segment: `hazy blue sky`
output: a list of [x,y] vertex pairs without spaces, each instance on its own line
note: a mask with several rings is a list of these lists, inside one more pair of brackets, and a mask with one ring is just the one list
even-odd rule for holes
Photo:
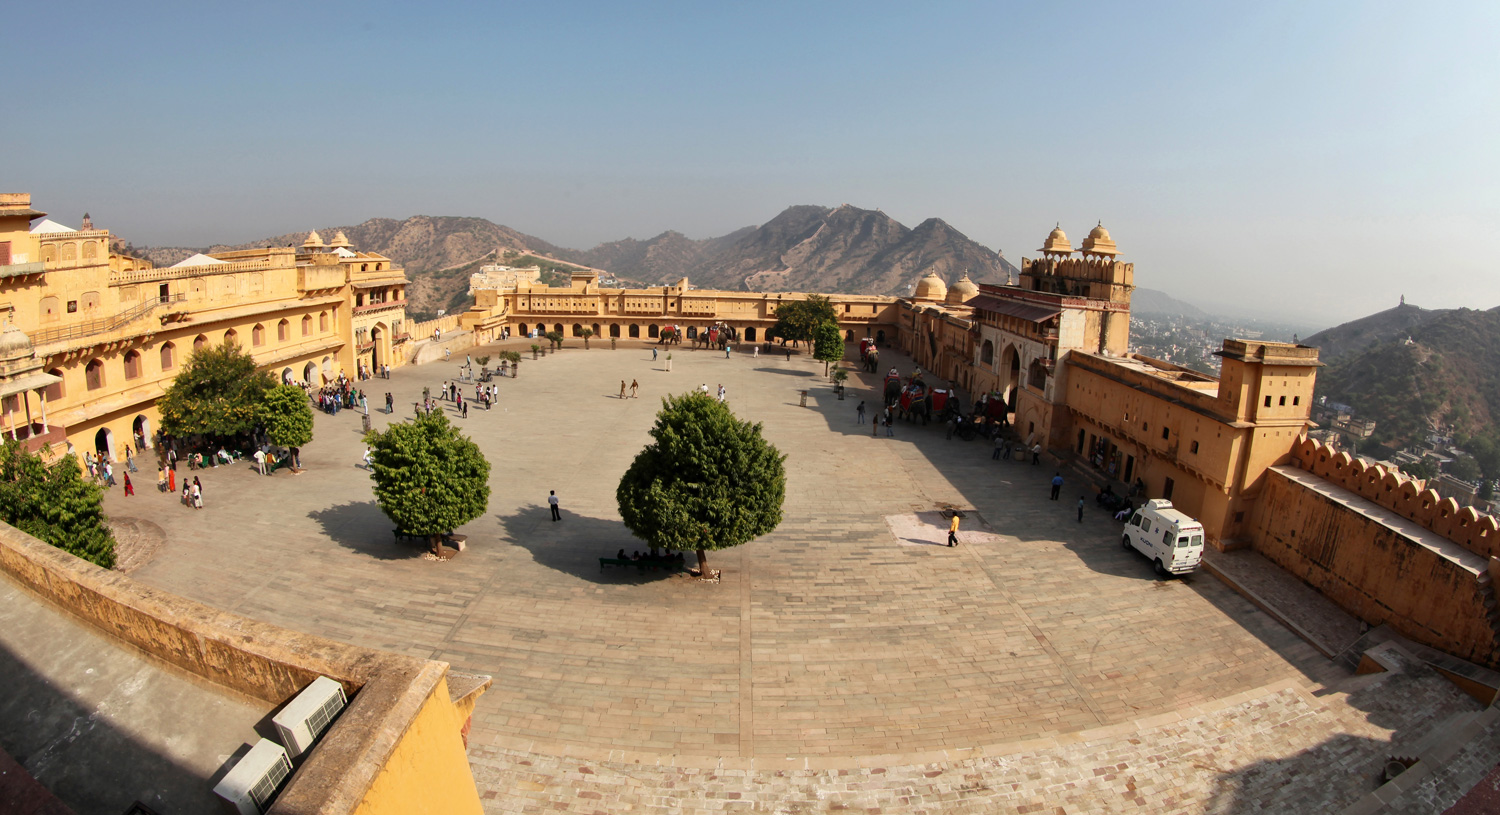
[[700,239],[766,221],[791,203],[879,207],[910,227],[933,215],[1018,262],[1060,221],[1076,245],[1100,218],[1137,268],[1137,282],[1210,307],[1337,321],[1394,305],[1400,295],[1427,307],[1499,306],[1500,102],[1500,5],[1493,3],[866,3],[542,3],[528,4],[30,3],[9,9],[7,47],[13,91],[0,125],[0,188],[33,193],[36,204],[72,226],[87,209],[99,224],[141,245],[234,242],[319,226],[417,214],[478,215],[569,247],[675,229]]

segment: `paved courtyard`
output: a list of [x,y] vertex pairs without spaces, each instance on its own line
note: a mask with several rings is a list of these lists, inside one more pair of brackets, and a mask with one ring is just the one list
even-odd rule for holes
[[[1208,574],[1162,581],[1141,556],[1121,549],[1116,525],[1069,471],[1060,502],[1046,500],[1055,465],[991,461],[988,443],[945,439],[941,428],[899,424],[892,439],[853,422],[857,403],[874,397],[875,378],[855,375],[847,400],[838,401],[814,360],[675,349],[672,372],[645,345],[571,342],[563,353],[521,363],[519,378],[500,381],[500,406],[454,420],[481,445],[492,464],[490,511],[466,527],[470,548],[449,563],[424,560],[418,544],[393,542],[390,525],[372,501],[356,410],[317,416],[316,440],[303,451],[305,473],[259,477],[245,464],[203,472],[207,509],[197,513],[148,488],[131,499],[111,491],[108,514],[165,530],[165,542],[132,573],[148,584],[298,630],[451,663],[496,678],[476,712],[469,750],[481,792],[492,812],[828,811],[842,808],[891,812],[1324,811],[1367,794],[1392,745],[1419,739],[1443,716],[1477,709],[1476,703],[1429,677],[1351,678]],[[730,406],[788,454],[785,520],[772,535],[709,557],[721,583],[599,566],[597,558],[641,547],[621,525],[613,497],[618,479],[648,437],[660,397],[701,385],[726,386]],[[372,407],[393,391],[399,420],[456,365],[434,362],[367,383]],[[960,547],[947,548],[936,510],[950,505],[968,511]],[[640,382],[639,399],[618,400],[620,379]],[[564,520],[550,522],[545,496],[556,489]],[[1380,681],[1416,702],[1387,706]],[[1081,524],[1074,513],[1080,493],[1091,497]],[[891,351],[885,361],[909,372],[910,363]]]

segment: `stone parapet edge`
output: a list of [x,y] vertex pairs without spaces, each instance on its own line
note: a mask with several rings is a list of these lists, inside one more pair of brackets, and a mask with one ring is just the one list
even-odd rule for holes
[[141,585],[125,575],[97,567],[0,522],[0,569],[29,591],[111,637],[195,677],[228,690],[280,705],[321,674],[341,682],[353,699],[288,783],[269,813],[317,812],[335,815],[354,812],[427,698],[441,686],[449,664],[349,645],[242,617],[192,600]]

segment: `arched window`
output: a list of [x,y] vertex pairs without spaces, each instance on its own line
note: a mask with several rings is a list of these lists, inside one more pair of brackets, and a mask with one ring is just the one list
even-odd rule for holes
[[100,296],[98,291],[88,291],[83,293],[80,299],[80,307],[83,312],[88,313],[98,311],[100,306]]
[[55,262],[56,258],[56,248],[51,244],[47,244],[42,246],[42,259],[44,263]]
[[141,377],[141,355],[138,350],[132,349],[125,354],[123,359],[125,380],[131,380]]
[[204,335],[198,335],[193,342],[193,347],[195,351],[202,349],[208,345],[208,338]]
[[86,386],[88,390],[96,390],[101,389],[104,385],[104,367],[102,361],[96,358],[90,361],[85,367]]
[[562,334],[564,328],[563,324],[555,324],[553,329],[557,334]]
[[97,254],[97,245],[95,241],[90,240],[83,243],[83,258],[88,259],[96,258]]
[[310,315],[305,315],[302,317],[301,324],[302,336],[306,337],[311,335],[312,329],[312,319]]
[[161,369],[164,371],[171,370],[175,365],[175,345],[170,342],[165,342],[160,349],[160,357]]
[[278,324],[278,342],[284,342],[289,339],[290,325],[289,321],[283,318]]
[[620,325],[611,323],[609,331],[609,336],[612,338],[616,338],[620,337]]
[[70,242],[62,244],[62,259],[65,261],[75,260],[77,257],[77,245]]
[[992,364],[994,357],[994,346],[991,340],[985,340],[981,348],[980,355],[980,362],[983,364]]
[[640,330],[638,324],[630,324],[628,332],[628,336],[631,338],[639,338],[640,334]]
[[[262,325],[258,324],[252,328],[252,345],[258,347],[264,344],[265,338],[265,331]],[[226,334],[226,342],[229,338],[227,332]]]
[[327,332],[329,329],[329,314],[325,311],[320,314],[319,321],[319,332]]
[[40,316],[40,320],[45,323],[58,320],[60,316],[60,302],[58,297],[54,296],[48,296],[41,299],[39,306]]
[[225,344],[238,344],[237,336],[238,337],[236,329],[227,329],[224,333],[222,342]]
[[44,392],[45,400],[54,401],[62,399],[65,393],[63,377],[63,372],[59,369],[54,369],[47,372],[53,376],[58,377],[58,381],[52,383],[47,386]]
[[582,335],[583,326],[580,324],[574,324],[572,328],[572,336],[577,337],[581,337]]
[[659,330],[657,325],[653,324],[648,326],[648,338],[659,338]]

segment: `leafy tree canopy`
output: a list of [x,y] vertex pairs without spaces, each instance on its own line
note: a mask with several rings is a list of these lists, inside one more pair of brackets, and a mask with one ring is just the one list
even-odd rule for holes
[[83,479],[76,456],[69,454],[49,468],[40,457],[29,453],[19,441],[7,440],[0,447],[0,519],[28,534],[106,569],[112,568],[115,562],[115,542],[106,525],[102,505],[102,488]]
[[286,447],[301,447],[311,442],[314,422],[313,414],[306,393],[298,386],[282,384],[266,390],[259,407],[257,418],[272,443]]
[[1481,468],[1474,458],[1466,456],[1461,456],[1456,458],[1450,463],[1444,466],[1444,472],[1466,481],[1478,481],[1482,475]]
[[666,399],[650,434],[654,440],[637,456],[617,487],[617,505],[626,526],[651,547],[697,551],[700,568],[706,568],[706,551],[736,546],[774,530],[781,520],[785,489],[784,455],[762,437],[762,425],[738,420],[726,405],[706,394],[697,391]]
[[490,466],[476,444],[458,432],[440,410],[366,435],[372,456],[371,473],[377,503],[398,528],[410,534],[428,536],[434,553],[439,551],[442,535],[480,516],[486,510],[490,493],[489,482]]
[[825,322],[818,325],[814,331],[814,358],[825,362],[825,374],[828,363],[840,361],[844,357],[845,347],[843,335],[836,323],[830,322]]
[[264,394],[274,386],[274,379],[270,374],[258,370],[252,357],[232,342],[195,350],[158,403],[164,433],[180,436],[199,434],[211,436],[231,436],[250,431],[255,425]]
[[805,300],[783,301],[777,308],[777,322],[768,332],[770,336],[792,341],[809,341],[814,339],[814,330],[823,323],[833,323],[837,328],[837,316],[831,301],[826,297],[818,295],[808,295]]

